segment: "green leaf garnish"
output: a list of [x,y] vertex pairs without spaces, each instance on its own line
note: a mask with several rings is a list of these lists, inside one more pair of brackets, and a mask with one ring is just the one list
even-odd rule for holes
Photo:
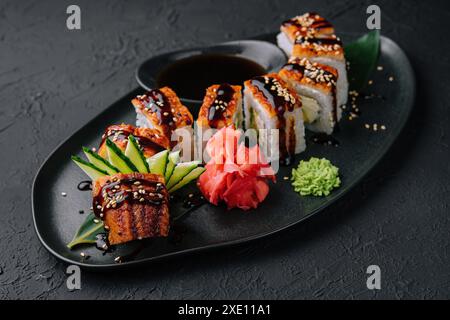
[[96,236],[101,233],[105,233],[104,225],[102,221],[97,218],[93,213],[90,213],[82,224],[79,228],[75,235],[73,239],[67,246],[69,249],[73,249],[75,246],[83,244],[92,244],[96,243]]
[[358,91],[366,85],[372,72],[375,68],[379,57],[380,41],[380,34],[378,29],[370,32],[353,42],[345,46],[345,55],[350,64],[350,69],[348,74],[348,78],[350,86],[350,90],[354,90]]

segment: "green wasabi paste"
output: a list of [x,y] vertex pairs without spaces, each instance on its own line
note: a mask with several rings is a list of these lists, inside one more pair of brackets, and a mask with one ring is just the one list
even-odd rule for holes
[[292,176],[291,178],[293,187],[296,192],[303,196],[309,195],[318,196],[328,196],[333,189],[339,187],[341,182],[339,176],[339,169],[333,165],[330,161],[324,158],[320,159],[312,157],[309,161],[301,161],[297,168],[292,170]]

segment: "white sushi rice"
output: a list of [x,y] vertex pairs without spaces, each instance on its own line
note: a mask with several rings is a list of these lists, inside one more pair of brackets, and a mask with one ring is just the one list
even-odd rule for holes
[[136,126],[138,127],[154,129],[154,127],[153,123],[150,122],[141,111],[139,108],[135,107],[136,115]]
[[288,57],[290,57],[293,51],[293,43],[284,32],[280,32],[277,36],[277,41],[278,47],[280,47],[285,53]]
[[[295,154],[300,153],[306,149],[305,136],[305,130],[303,122],[303,116],[301,108],[297,108],[291,112],[288,111],[284,113],[286,124],[286,128],[278,128],[278,120],[276,116],[270,117],[263,106],[254,98],[252,92],[247,88],[244,89],[244,109],[245,125],[246,129],[273,129],[286,130],[286,145],[289,150],[291,148],[289,136],[295,135]],[[272,136],[270,130],[265,134],[260,134],[258,143],[269,161],[278,161],[280,155],[279,150],[279,141]],[[253,112],[253,126],[250,122],[252,115]],[[294,132],[291,131],[293,128]]]
[[339,60],[326,57],[313,57],[309,59],[311,62],[315,62],[330,66],[334,68],[338,71],[338,76],[336,84],[337,106],[341,106],[347,103],[349,86],[348,82],[346,66],[346,60]]
[[[327,134],[331,134],[333,132],[335,124],[334,122],[333,111],[334,107],[332,94],[326,95],[320,91],[310,87],[301,84],[295,81],[291,81],[285,78],[285,81],[288,81],[297,93],[302,97],[304,96],[316,100],[320,107],[318,118],[314,122],[310,123],[306,123],[306,128],[314,132],[322,132]],[[342,114],[342,109],[339,107],[337,107],[337,114],[338,122],[341,118]]]

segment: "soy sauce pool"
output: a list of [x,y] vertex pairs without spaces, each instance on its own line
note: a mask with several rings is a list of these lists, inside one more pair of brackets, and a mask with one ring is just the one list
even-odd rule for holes
[[214,84],[227,83],[233,85],[242,85],[244,81],[257,76],[265,74],[266,70],[262,66],[255,62],[246,58],[231,55],[219,54],[206,54],[204,55],[197,55],[179,60],[168,66],[159,73],[156,80],[158,87],[168,86],[175,90],[179,96],[185,99],[196,100],[203,100],[206,88]]

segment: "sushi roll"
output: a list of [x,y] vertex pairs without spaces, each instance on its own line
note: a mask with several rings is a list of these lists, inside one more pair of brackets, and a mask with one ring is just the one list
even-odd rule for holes
[[213,128],[218,130],[227,127],[233,126],[237,129],[242,127],[243,118],[242,101],[242,87],[238,85],[220,84],[210,86],[206,89],[206,93],[196,122],[195,135],[195,144],[196,142],[194,153],[196,159],[203,160],[203,151],[208,140],[215,134],[215,130],[209,130]]
[[289,59],[289,62],[279,71],[279,75],[294,89],[301,98],[304,121],[307,128],[313,131],[331,134],[341,117],[342,111],[337,102],[336,82],[338,78],[338,74],[337,70],[329,66],[311,62],[305,58],[301,59]]
[[203,103],[200,109],[197,121],[197,126],[200,128],[210,128],[219,129],[233,125],[236,129],[242,127],[243,116],[242,113],[242,95],[241,91],[242,87],[238,85],[234,86],[227,84],[216,84],[207,88]]
[[107,128],[102,136],[102,140],[98,150],[98,154],[107,159],[106,139],[110,139],[124,152],[128,143],[128,136],[133,135],[136,139],[142,149],[144,156],[148,158],[161,151],[170,148],[170,141],[156,129],[142,128],[138,128],[131,125],[123,124],[119,125],[112,125]]
[[309,30],[314,29],[318,36],[324,35],[322,36],[330,35],[335,33],[334,29],[330,22],[325,19],[319,15],[315,13],[305,13],[305,14],[292,18],[283,22],[280,28],[280,32],[277,36],[277,42],[279,47],[285,52],[287,56],[291,56],[296,38],[301,34],[305,33]]
[[168,192],[164,184],[164,179],[161,175],[136,173],[126,174],[119,174],[111,176],[105,176],[98,179],[94,182],[93,189],[93,206],[94,214],[104,221],[105,229],[109,231],[108,236],[109,243],[113,245],[125,243],[134,240],[139,240],[152,237],[167,237],[169,230],[169,219]]
[[[305,150],[304,128],[301,99],[294,90],[290,88],[287,84],[278,74],[273,73],[263,76],[259,76],[245,82],[244,97],[244,112],[246,129],[269,129],[266,135],[259,132],[260,136],[259,144],[269,161],[277,161],[275,155],[278,155],[282,163],[288,164],[294,155],[299,153]],[[274,141],[270,132],[270,129],[278,129],[279,141]],[[278,147],[279,152],[275,149]]]
[[132,100],[132,103],[135,108],[137,116],[136,125],[139,127],[149,128],[158,130],[170,141],[172,147],[178,143],[180,135],[176,131],[180,129],[189,129],[190,131],[193,123],[193,118],[187,107],[184,106],[173,90],[168,87],[151,90],[145,94],[137,96],[136,98]]
[[348,93],[348,85],[346,63],[342,42],[335,34],[325,36],[316,34],[316,29],[310,29],[307,33],[297,36],[295,42],[292,54],[292,57],[301,59],[305,58],[309,60],[313,63],[317,62],[321,64],[330,66],[336,69],[338,73],[337,86],[337,102],[338,106],[344,105],[347,101]]

